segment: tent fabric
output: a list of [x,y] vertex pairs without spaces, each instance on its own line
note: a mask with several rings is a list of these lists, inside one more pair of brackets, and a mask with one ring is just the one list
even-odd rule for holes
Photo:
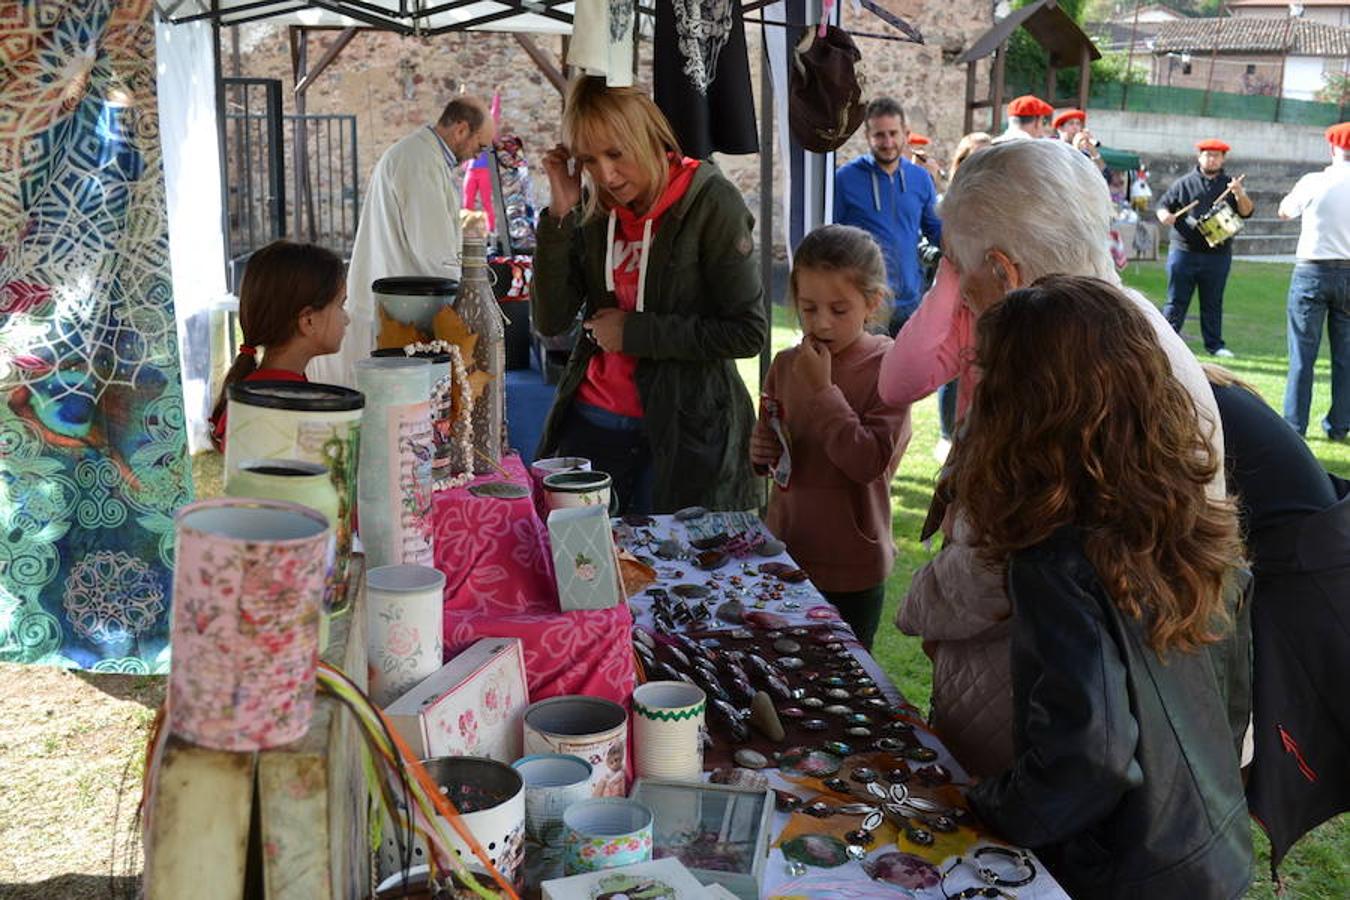
[[0,661],[49,663],[103,671],[147,673],[167,670],[174,511],[191,499],[172,294],[156,100],[151,5],[143,0],[27,0],[0,27],[0,161],[0,233],[0,496]]

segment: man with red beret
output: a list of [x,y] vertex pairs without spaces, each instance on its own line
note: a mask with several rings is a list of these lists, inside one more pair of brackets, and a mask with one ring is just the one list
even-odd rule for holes
[[1162,311],[1174,328],[1180,333],[1193,294],[1199,290],[1202,339],[1207,352],[1218,357],[1233,357],[1222,338],[1222,311],[1223,295],[1231,265],[1232,237],[1212,248],[1197,228],[1197,221],[1210,211],[1220,196],[1242,218],[1250,218],[1254,204],[1243,188],[1243,176],[1232,178],[1224,172],[1224,163],[1230,146],[1221,140],[1208,139],[1197,142],[1198,162],[1196,168],[1173,183],[1160,199],[1157,217],[1160,223],[1173,228],[1167,262],[1167,302]]
[[1041,138],[1044,133],[1044,119],[1053,114],[1054,110],[1048,103],[1033,95],[1024,95],[1013,99],[1007,106],[1008,125],[1006,131],[996,139],[996,142],[1011,140]]
[[1098,148],[1100,144],[1086,127],[1086,114],[1082,109],[1070,108],[1056,114],[1052,121],[1052,126],[1058,134],[1058,138],[1088,156],[1099,170],[1105,170],[1106,164]]
[[1289,366],[1284,403],[1284,417],[1302,436],[1308,424],[1315,365],[1319,349],[1324,318],[1327,322],[1331,356],[1331,406],[1321,425],[1330,440],[1344,441],[1350,431],[1350,122],[1330,127],[1325,134],[1331,146],[1331,164],[1321,171],[1304,175],[1279,205],[1278,214],[1281,219],[1303,218],[1287,302]]

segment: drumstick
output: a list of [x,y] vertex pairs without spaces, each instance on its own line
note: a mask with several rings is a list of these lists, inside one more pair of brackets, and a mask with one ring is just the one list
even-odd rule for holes
[[1180,218],[1199,204],[1200,200],[1197,199],[1178,210],[1173,214],[1175,218]]

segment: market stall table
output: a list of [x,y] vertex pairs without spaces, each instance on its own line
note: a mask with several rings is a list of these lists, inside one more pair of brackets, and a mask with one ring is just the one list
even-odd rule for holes
[[[484,475],[463,486],[434,494],[435,567],[446,575],[443,614],[444,655],[447,660],[481,637],[516,637],[522,640],[531,700],[566,694],[587,694],[626,704],[633,688],[634,669],[626,638],[632,625],[628,609],[622,605],[608,610],[560,612],[546,529],[530,496],[531,481],[519,456],[511,453],[500,461],[505,472]],[[484,483],[503,482],[525,490],[525,496],[510,498],[478,494]]]
[[[705,757],[705,769],[732,767],[731,750],[755,749],[774,763],[774,752],[802,746],[814,752],[808,759],[778,758],[797,765],[762,769],[773,789],[791,792],[804,801],[798,812],[777,811],[761,888],[762,897],[804,896],[842,898],[943,897],[973,887],[987,887],[973,864],[973,854],[984,847],[979,862],[1012,882],[1029,876],[1018,851],[979,831],[963,805],[966,774],[826,600],[807,580],[791,583],[760,573],[766,562],[791,579],[796,566],[786,554],[765,558],[750,548],[768,535],[752,513],[714,513],[684,522],[669,516],[625,519],[616,529],[623,549],[654,561],[658,579],[650,590],[630,599],[637,626],[652,637],[654,668],[646,677],[659,681],[680,668],[670,661],[689,657],[696,647],[761,651],[775,643],[794,654],[794,685],[810,684],[774,704],[780,710],[793,709],[795,717],[781,716],[787,738],[775,744],[758,732],[730,746],[710,703],[708,728],[719,739]],[[890,814],[873,833],[861,860],[845,852],[864,815],[807,815],[801,810],[820,799],[831,807],[868,802],[878,809],[894,798],[878,799],[869,789],[887,784],[885,774],[892,771],[912,804],[940,807],[953,815],[914,818],[915,831],[900,830]],[[829,711],[843,696],[836,687],[833,701],[820,686],[833,676],[827,666],[847,667],[867,697],[857,712]],[[1025,885],[1000,888],[1020,900],[1068,896],[1034,856],[1025,855],[1036,873]],[[698,554],[697,546],[716,543],[718,533],[731,536],[729,559],[712,571],[701,570],[687,554]],[[718,619],[717,610],[730,600],[738,600],[745,615],[740,623]],[[881,738],[899,734],[906,742],[899,753],[876,749]],[[830,753],[823,748],[839,740],[848,745]],[[796,862],[785,856],[783,844],[790,843]],[[799,862],[815,854],[815,866]]]

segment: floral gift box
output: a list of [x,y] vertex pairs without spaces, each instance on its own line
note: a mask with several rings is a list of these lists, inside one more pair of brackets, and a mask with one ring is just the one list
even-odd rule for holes
[[387,708],[385,713],[418,758],[449,756],[474,756],[491,758],[508,764],[522,756],[523,713],[529,702],[521,640],[514,638],[484,638],[473,644]]
[[561,611],[609,609],[625,599],[619,573],[617,554],[607,511],[602,505],[551,510],[548,517],[548,528]]

